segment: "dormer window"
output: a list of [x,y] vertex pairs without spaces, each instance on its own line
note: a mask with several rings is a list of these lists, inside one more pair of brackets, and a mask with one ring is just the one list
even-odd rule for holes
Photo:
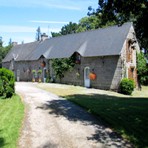
[[80,54],[76,52],[75,55],[75,62],[76,64],[80,64],[81,62],[81,58]]

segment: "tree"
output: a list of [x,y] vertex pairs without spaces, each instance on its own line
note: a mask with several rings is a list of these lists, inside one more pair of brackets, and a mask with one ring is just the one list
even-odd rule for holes
[[73,68],[75,64],[74,61],[74,59],[75,61],[74,56],[72,56],[69,58],[55,59],[52,60],[52,66],[56,75],[60,80],[64,77],[64,73],[69,70]]
[[68,22],[70,23],[62,27],[60,32],[62,35],[73,34],[71,33],[76,33],[77,27],[78,29],[78,25],[76,23]]
[[37,31],[36,34],[36,41],[40,41],[41,39],[41,30],[39,26],[36,31]]
[[53,37],[57,37],[62,35],[60,33],[52,32],[51,31],[51,36]]
[[71,34],[76,33],[76,31],[78,27],[79,26],[75,23],[69,22],[70,23],[62,27],[60,32],[59,33],[51,32],[52,37],[55,37],[63,35]]
[[98,18],[102,20],[101,22],[103,26],[109,22],[114,22],[117,24],[121,24],[128,21],[132,21],[134,24],[136,33],[139,40],[143,48],[148,49],[148,28],[147,30],[148,22],[147,23],[148,15],[148,1],[146,0],[132,0],[134,1],[128,0],[99,0],[99,3],[98,8],[95,13]]
[[5,57],[9,51],[12,47],[12,45],[9,45],[5,47],[3,47],[3,45],[2,36],[0,39],[0,69],[2,66],[2,61]]
[[141,51],[138,55],[137,53],[137,63],[138,77],[140,82],[145,85],[148,85],[148,68],[146,60],[143,53]]
[[0,38],[0,47],[2,47],[3,43],[1,35]]
[[9,43],[7,44],[12,45],[12,39],[10,37],[9,42]]
[[94,15],[90,15],[92,16],[88,16],[81,18],[83,19],[80,19],[77,30],[75,31],[77,32],[81,32],[89,30],[92,30],[98,28],[99,21],[97,17]]

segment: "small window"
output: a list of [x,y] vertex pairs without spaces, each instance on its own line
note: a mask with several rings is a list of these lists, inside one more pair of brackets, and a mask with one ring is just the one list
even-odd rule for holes
[[75,62],[76,64],[80,64],[81,62],[81,58],[80,54],[76,52],[75,55]]

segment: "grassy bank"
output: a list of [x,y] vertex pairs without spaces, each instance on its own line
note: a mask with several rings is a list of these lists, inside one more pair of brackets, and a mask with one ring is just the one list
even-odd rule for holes
[[80,87],[69,86],[63,85],[57,85],[53,84],[45,85],[40,84],[39,87],[40,87],[65,98],[81,106],[87,110],[87,111],[92,113],[96,115],[100,118],[106,123],[113,129],[119,133],[124,137],[130,140],[136,147],[141,148],[139,147],[144,148],[148,147],[148,114],[148,87],[143,87],[142,91],[139,91],[135,90],[133,94],[133,96],[125,96],[114,92],[106,91],[91,89],[87,89]]
[[5,148],[16,148],[17,144],[17,141],[19,136],[19,132],[21,127],[22,121],[24,114],[24,106],[22,102],[21,101],[20,97],[18,95],[14,95],[11,99],[4,99],[0,98],[0,147]]

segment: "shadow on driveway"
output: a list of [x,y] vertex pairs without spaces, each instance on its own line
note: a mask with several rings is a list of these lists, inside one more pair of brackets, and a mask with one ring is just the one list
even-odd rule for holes
[[67,120],[75,122],[79,121],[85,126],[90,125],[94,126],[96,130],[95,133],[95,134],[89,136],[88,134],[87,140],[94,140],[95,142],[99,142],[104,144],[109,147],[110,146],[114,146],[119,148],[121,147],[125,147],[127,148],[131,146],[121,138],[121,136],[111,130],[105,125],[101,122],[101,120],[92,115],[82,108],[76,105],[69,101],[62,99],[60,99],[58,100],[47,101],[47,103],[37,107],[37,109],[49,110],[49,114],[51,114],[58,118],[59,117],[63,116],[63,117],[67,118]]

